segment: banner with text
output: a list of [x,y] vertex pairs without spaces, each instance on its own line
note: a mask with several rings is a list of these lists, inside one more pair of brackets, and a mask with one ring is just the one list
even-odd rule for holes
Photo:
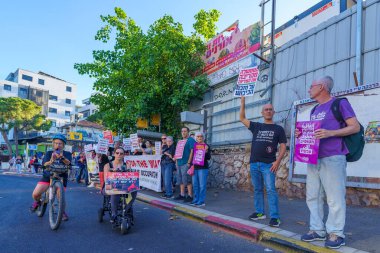
[[177,142],[176,151],[175,149],[175,154],[174,158],[179,159],[181,159],[183,155],[185,145],[186,145],[187,140],[180,140]]
[[109,172],[105,174],[106,181],[105,179],[105,188],[106,194],[110,195],[121,194],[125,194],[139,190],[139,172]]
[[242,69],[239,73],[237,84],[235,89],[234,96],[238,97],[245,96],[253,96],[257,80],[259,73],[259,71],[257,67],[253,67],[253,68]]
[[310,164],[317,164],[318,160],[319,146],[320,140],[315,138],[315,133],[314,135],[315,130],[320,129],[321,123],[320,121],[304,121],[296,123],[296,128],[299,130],[300,134],[298,138],[296,138],[295,149],[295,153],[294,160],[300,162]]
[[143,155],[141,156],[125,156],[125,161],[128,166],[126,167],[139,172],[139,185],[146,188],[153,190],[157,192],[161,192],[161,155]]
[[194,153],[192,163],[195,165],[204,166],[204,165],[206,150],[207,145],[203,143],[195,143],[194,148]]

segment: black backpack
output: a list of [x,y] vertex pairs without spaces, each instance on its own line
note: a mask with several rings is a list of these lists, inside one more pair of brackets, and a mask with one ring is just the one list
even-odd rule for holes
[[[342,147],[342,151],[344,148],[344,144],[345,144],[349,152],[346,156],[346,161],[349,162],[353,162],[357,161],[361,158],[363,151],[365,143],[364,134],[364,127],[359,123],[360,127],[360,131],[354,134],[349,135],[343,137]],[[333,114],[336,119],[340,124],[341,129],[342,128],[346,126],[346,124],[339,108],[340,104],[340,101],[344,99],[347,100],[347,98],[336,98],[334,102],[332,103],[331,108]],[[316,106],[312,109],[311,114],[313,114],[317,106]]]

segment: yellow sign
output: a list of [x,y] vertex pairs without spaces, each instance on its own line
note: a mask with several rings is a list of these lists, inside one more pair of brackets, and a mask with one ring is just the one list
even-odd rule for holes
[[154,114],[156,115],[152,115],[151,118],[151,125],[155,126],[159,126],[160,124],[160,114]]
[[82,133],[78,132],[69,132],[69,138],[67,139],[72,140],[76,140],[80,141],[84,138],[83,137]]
[[148,120],[142,118],[138,118],[137,121],[137,128],[148,128]]

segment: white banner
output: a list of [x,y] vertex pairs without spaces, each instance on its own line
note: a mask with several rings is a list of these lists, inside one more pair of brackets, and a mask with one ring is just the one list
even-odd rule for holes
[[160,167],[161,159],[161,155],[143,155],[141,156],[125,156],[125,160],[127,167],[135,170],[140,173],[139,180],[140,187],[144,187],[153,190],[157,192],[161,192],[161,165]]

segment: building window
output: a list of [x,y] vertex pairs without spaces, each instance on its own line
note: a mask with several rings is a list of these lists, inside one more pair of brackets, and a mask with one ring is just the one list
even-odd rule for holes
[[66,104],[71,104],[71,99],[66,99]]
[[52,120],[51,119],[52,126],[51,124],[52,127],[56,127],[56,121]]
[[49,113],[53,113],[57,114],[57,109],[55,108],[50,108],[49,106]]
[[33,81],[33,77],[23,74],[22,77],[22,79],[28,81],[32,82]]
[[68,92],[72,92],[72,87],[68,86],[66,86],[66,91]]
[[49,95],[49,100],[58,101],[58,97],[53,95]]
[[44,85],[44,79],[38,79],[38,84],[43,85]]
[[43,92],[38,90],[36,92],[36,96],[38,97],[42,97],[43,96]]
[[65,116],[70,116],[71,115],[70,111],[65,111]]
[[19,88],[19,97],[22,98],[27,98],[28,96],[28,89],[26,88]]
[[11,85],[4,84],[4,90],[11,91],[12,89]]

